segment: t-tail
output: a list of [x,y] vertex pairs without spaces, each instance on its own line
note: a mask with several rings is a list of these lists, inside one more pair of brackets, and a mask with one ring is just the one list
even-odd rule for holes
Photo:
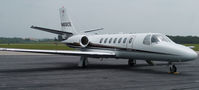
[[[48,32],[56,34],[58,34],[58,38],[60,42],[61,41],[65,40],[74,35],[78,34],[80,34],[76,32],[78,31],[76,31],[72,22],[67,14],[67,12],[65,8],[64,7],[59,9],[60,16],[61,26],[61,30],[50,29],[36,26],[31,26],[31,28],[39,30]],[[101,30],[103,30],[103,28],[98,28],[100,29],[93,29],[84,31],[83,33],[87,33],[94,32]]]
[[67,13],[64,7],[59,9],[60,13],[61,28],[61,30],[50,29],[36,26],[31,26],[31,28],[44,31],[56,34],[58,34],[58,38],[60,41],[65,40],[74,35],[74,34],[78,34],[77,33],[68,15],[67,14]]
[[76,34],[77,33],[72,22],[69,17],[65,8],[64,7],[59,9],[60,13],[61,27],[62,31],[65,31],[70,32]]

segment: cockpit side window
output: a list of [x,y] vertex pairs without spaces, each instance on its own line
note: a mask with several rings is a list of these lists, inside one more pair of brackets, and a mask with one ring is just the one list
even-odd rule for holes
[[159,41],[157,36],[155,35],[154,34],[151,38],[151,42],[154,43],[158,43]]
[[151,41],[151,35],[146,35],[143,41],[143,44],[148,45],[150,45]]

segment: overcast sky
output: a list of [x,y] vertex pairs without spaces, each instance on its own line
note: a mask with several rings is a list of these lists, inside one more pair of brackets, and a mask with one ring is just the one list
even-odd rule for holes
[[195,35],[199,36],[199,0],[0,0],[0,37],[21,37],[44,38],[52,38],[56,37],[56,35],[45,32],[35,30],[28,28],[32,25],[40,26],[50,28],[56,29],[60,29],[59,8],[63,7],[67,8],[70,17],[77,31],[93,29],[102,27],[105,28],[103,32],[112,33],[120,33],[118,32],[131,33],[129,32],[135,33],[154,32],[172,35]]

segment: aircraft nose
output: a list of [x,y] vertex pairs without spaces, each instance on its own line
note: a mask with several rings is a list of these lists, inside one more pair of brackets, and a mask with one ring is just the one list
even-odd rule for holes
[[198,58],[198,54],[194,51],[191,49],[192,50],[188,50],[184,55],[185,55],[185,59],[188,60],[194,60]]

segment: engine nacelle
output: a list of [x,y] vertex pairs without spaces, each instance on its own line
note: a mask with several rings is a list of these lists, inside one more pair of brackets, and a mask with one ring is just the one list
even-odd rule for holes
[[78,46],[76,45],[83,47],[84,48],[88,46],[89,42],[89,40],[87,36],[83,35],[76,35],[71,37],[70,36],[67,40],[63,41],[65,42],[69,45]]
[[87,47],[89,43],[89,41],[88,37],[84,36],[82,37],[81,37],[80,41],[80,45],[83,47]]

